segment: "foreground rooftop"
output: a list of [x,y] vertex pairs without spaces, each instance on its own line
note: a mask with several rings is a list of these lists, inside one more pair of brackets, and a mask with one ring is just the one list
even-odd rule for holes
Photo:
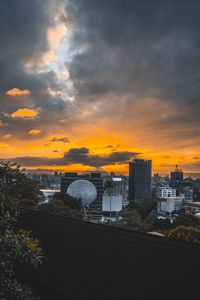
[[19,227],[32,231],[35,237],[39,239],[47,257],[43,266],[37,269],[22,267],[18,269],[19,276],[32,286],[37,294],[43,299],[111,299],[159,299],[191,299],[198,293],[200,274],[200,245],[174,240],[163,237],[140,233],[81,221],[38,211],[26,211],[19,217]]

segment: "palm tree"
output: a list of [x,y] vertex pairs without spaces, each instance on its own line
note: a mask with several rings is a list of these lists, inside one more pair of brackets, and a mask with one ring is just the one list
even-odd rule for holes
[[104,191],[107,191],[109,196],[110,196],[110,211],[109,226],[113,225],[112,224],[111,215],[111,198],[113,185],[112,181],[112,177],[110,180],[106,180],[105,184],[104,185]]

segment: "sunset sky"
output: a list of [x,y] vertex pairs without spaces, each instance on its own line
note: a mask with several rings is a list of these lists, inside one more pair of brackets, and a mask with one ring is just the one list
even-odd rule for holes
[[187,172],[200,172],[200,1],[155,0],[44,0],[0,0],[0,159],[11,159],[18,162],[27,168],[77,171],[96,170],[127,172],[127,162],[138,154],[145,159],[153,159],[153,171],[170,171],[177,164]]

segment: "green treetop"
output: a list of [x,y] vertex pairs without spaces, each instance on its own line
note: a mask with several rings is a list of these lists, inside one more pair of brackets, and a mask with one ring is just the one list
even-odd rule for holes
[[38,299],[32,292],[30,288],[19,282],[16,277],[14,270],[14,265],[17,263],[29,263],[37,267],[42,261],[43,253],[39,242],[32,237],[31,233],[24,230],[16,230],[17,217],[19,213],[19,207],[26,202],[26,206],[36,206],[40,200],[40,195],[39,188],[35,182],[25,176],[24,170],[21,170],[19,164],[8,162],[0,162],[0,299],[9,300],[22,299]]
[[37,204],[41,201],[42,197],[42,193],[40,191],[38,183],[35,181],[26,177],[24,170],[19,167],[21,166],[16,163],[0,161],[0,200],[1,206],[12,208],[20,206],[33,207],[37,206]]

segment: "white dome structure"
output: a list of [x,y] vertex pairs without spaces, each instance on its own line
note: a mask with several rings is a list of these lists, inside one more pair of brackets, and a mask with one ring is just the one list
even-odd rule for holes
[[96,198],[97,196],[97,191],[95,186],[94,185],[94,184],[87,180],[83,180],[79,179],[81,180],[76,180],[72,182],[69,186],[67,190],[67,194],[73,197],[81,200],[83,206],[91,204]]

